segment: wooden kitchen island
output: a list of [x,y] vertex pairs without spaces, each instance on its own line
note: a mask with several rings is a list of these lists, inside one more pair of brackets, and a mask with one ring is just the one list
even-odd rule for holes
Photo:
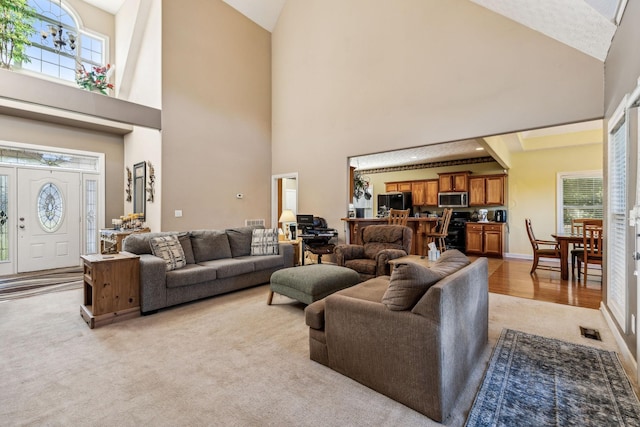
[[[437,226],[438,218],[419,217],[421,218],[409,217],[406,225],[413,229],[411,254],[416,255],[426,255],[424,248],[424,244],[425,234],[430,232]],[[369,225],[383,225],[388,223],[387,218],[341,218],[349,225],[349,232],[347,236],[347,243],[362,244],[358,238],[358,233],[360,229]]]

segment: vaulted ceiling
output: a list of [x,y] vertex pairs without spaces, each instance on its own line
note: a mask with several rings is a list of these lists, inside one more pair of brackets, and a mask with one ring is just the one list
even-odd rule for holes
[[[604,63],[618,24],[622,18],[627,0],[468,0],[578,50],[603,62]],[[459,158],[483,157],[488,154],[482,149],[486,146],[481,138],[400,150],[390,153],[382,153],[360,156],[351,160],[351,164],[361,169],[384,167],[433,161],[443,161]],[[564,144],[591,143],[599,142],[597,135],[602,133],[602,121],[597,121],[584,124],[564,126],[500,136],[508,146],[510,151],[532,150]],[[281,12],[287,0],[222,0],[271,33],[275,28]],[[83,0],[113,14],[117,13],[125,0]]]

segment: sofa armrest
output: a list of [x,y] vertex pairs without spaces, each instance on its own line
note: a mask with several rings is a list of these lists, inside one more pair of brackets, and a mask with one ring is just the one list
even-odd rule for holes
[[348,244],[341,244],[335,246],[334,251],[334,255],[336,264],[340,266],[344,266],[346,260],[357,259],[365,258],[364,247],[360,245]]
[[382,303],[369,301],[338,294],[333,294],[325,298],[325,332],[329,366],[335,370],[422,413],[429,413],[431,418],[438,419],[439,411],[433,408],[439,408],[441,384],[439,371],[442,355],[439,345],[438,325],[431,320],[407,311],[393,311],[386,308]]
[[292,267],[294,266],[294,246],[288,243],[283,243],[279,242],[279,254],[283,256],[283,264],[285,268]]
[[141,312],[145,313],[166,307],[167,303],[166,282],[166,264],[163,259],[149,254],[142,254],[140,257],[140,284]]
[[313,329],[320,330],[324,330],[325,299],[320,300],[316,301],[306,307],[304,311],[305,313],[305,321],[306,325]]
[[406,251],[399,249],[384,249],[376,254],[376,276],[390,275],[390,267],[388,263],[391,260],[402,257],[407,255]]
[[432,286],[411,311],[438,324],[440,349],[441,353],[446,356],[442,361],[443,382],[446,386],[442,391],[445,402],[450,402],[456,398],[463,388],[469,374],[476,365],[487,345],[488,339],[488,259],[479,257],[474,262],[442,279]]

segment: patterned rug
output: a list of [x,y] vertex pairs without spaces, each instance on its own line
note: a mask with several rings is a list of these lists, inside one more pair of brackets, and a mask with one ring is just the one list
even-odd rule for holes
[[73,267],[71,268],[39,271],[5,276],[0,276],[0,302],[14,299],[27,297],[46,293],[62,291],[81,288],[83,284],[83,272],[82,267]]
[[468,426],[640,426],[640,405],[629,380],[615,352],[570,343],[512,330],[504,329],[491,357],[490,363],[465,425]]

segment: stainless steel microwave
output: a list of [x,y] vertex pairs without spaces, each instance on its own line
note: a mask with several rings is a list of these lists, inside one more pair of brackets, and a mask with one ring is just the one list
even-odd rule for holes
[[442,192],[438,194],[438,207],[468,207],[468,192]]

